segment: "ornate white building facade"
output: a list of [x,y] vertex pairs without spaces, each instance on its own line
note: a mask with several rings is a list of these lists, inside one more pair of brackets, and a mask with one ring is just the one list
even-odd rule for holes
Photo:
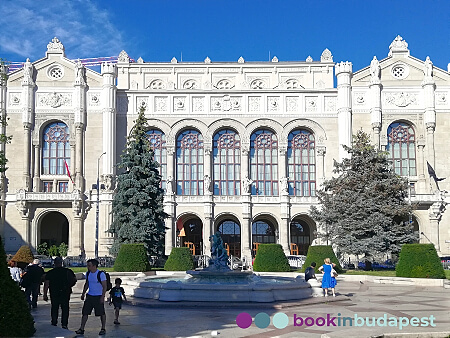
[[[360,128],[369,133],[379,148],[389,150],[396,171],[410,180],[410,200],[416,206],[412,219],[423,243],[433,242],[441,255],[450,255],[450,214],[444,211],[449,200],[444,190],[450,190],[449,179],[437,183],[430,177],[427,161],[440,177],[450,177],[449,158],[446,139],[450,123],[450,73],[433,66],[428,57],[424,62],[411,56],[407,44],[400,36],[390,44],[388,57],[379,61],[375,57],[367,68],[354,72],[350,62],[334,63],[330,50],[323,51],[319,61],[281,62],[275,57],[269,62],[246,62],[242,57],[235,63],[213,62],[208,58],[198,63],[178,62],[174,57],[170,63],[131,62],[126,52],[121,51],[117,64],[103,63],[100,74],[66,58],[63,44],[56,37],[48,45],[45,57],[31,63],[28,59],[23,68],[8,74],[8,80],[1,83],[0,106],[2,116],[9,118],[5,133],[13,136],[11,144],[2,145],[9,160],[8,169],[1,182],[1,230],[7,252],[14,252],[25,242],[35,247],[44,241],[50,244],[69,243],[69,255],[94,256],[97,223],[99,256],[107,255],[112,238],[108,233],[117,163],[140,107],[144,107],[150,128],[148,133],[161,169],[167,214],[166,253],[174,246],[189,246],[195,255],[209,253],[209,236],[217,231],[221,232],[230,254],[251,257],[259,243],[280,243],[287,254],[305,254],[309,245],[320,242],[316,237],[319,226],[308,215],[309,206],[317,203],[316,191],[324,180],[332,176],[333,160],[347,156],[341,144],[350,145],[353,133]],[[99,214],[96,222],[97,191],[93,186],[100,172]]]

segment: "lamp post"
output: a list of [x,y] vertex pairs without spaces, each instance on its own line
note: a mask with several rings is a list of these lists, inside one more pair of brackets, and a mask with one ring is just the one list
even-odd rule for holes
[[97,166],[97,184],[96,186],[97,190],[97,194],[96,213],[96,220],[95,239],[95,258],[99,257],[98,256],[98,251],[99,223],[99,201],[100,203],[99,196],[100,187],[99,184],[99,162],[102,156],[106,154],[106,152],[104,152],[98,157]]

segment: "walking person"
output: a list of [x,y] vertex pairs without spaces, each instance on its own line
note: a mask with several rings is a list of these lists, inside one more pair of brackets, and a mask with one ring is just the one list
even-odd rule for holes
[[99,262],[95,259],[91,259],[87,261],[87,266],[88,270],[86,274],[86,281],[84,285],[81,300],[85,300],[83,304],[81,325],[79,329],[74,333],[79,334],[84,334],[86,322],[93,309],[95,310],[95,316],[99,316],[101,320],[101,329],[98,335],[105,335],[106,333],[105,327],[106,321],[106,316],[104,306],[105,297],[107,286],[107,279],[106,274],[98,269]]
[[17,266],[17,262],[12,260],[9,263],[9,268],[12,279],[18,284],[19,284],[21,280],[22,270]]
[[26,267],[24,274],[22,278],[22,285],[25,289],[26,298],[30,308],[37,308],[37,302],[40,285],[42,281],[42,278],[45,272],[44,272],[43,268],[39,266],[39,259],[34,259],[32,264]]
[[323,273],[322,284],[322,289],[324,289],[324,296],[327,297],[328,295],[328,289],[331,288],[331,271],[334,265],[331,264],[330,258],[325,258],[324,261],[325,264],[318,268]]
[[115,281],[115,285],[110,291],[109,301],[109,305],[113,304],[114,305],[115,313],[115,317],[114,324],[119,325],[120,325],[120,322],[118,321],[120,309],[121,309],[123,301],[127,301],[124,290],[121,286],[122,281],[120,278],[116,278]]
[[48,301],[48,290],[50,290],[51,306],[51,325],[57,326],[59,307],[61,307],[61,324],[63,329],[68,329],[69,307],[70,296],[72,292],[72,288],[76,283],[77,279],[73,271],[67,268],[63,267],[63,261],[61,257],[56,257],[54,260],[54,268],[46,273],[44,286],[43,297],[44,301]]

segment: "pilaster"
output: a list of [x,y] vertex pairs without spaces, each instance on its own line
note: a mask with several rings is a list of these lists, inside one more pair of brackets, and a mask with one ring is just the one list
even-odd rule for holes
[[107,153],[103,157],[103,174],[115,175],[115,167],[116,159],[115,161],[116,147],[115,139],[116,129],[116,112],[115,108],[116,100],[116,94],[117,88],[115,84],[116,83],[117,71],[116,66],[110,63],[104,62],[101,67],[101,73],[103,78],[102,93],[103,132],[103,152]]
[[352,112],[351,89],[352,67],[352,63],[347,61],[338,63],[335,66],[335,72],[337,79],[338,101],[337,107],[338,119],[339,150],[339,160],[348,157],[348,152],[341,146],[344,145],[351,147],[352,139]]

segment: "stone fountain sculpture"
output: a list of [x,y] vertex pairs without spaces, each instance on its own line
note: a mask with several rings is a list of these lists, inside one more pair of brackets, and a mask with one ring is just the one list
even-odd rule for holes
[[224,272],[231,271],[227,264],[228,260],[228,256],[227,251],[224,246],[224,243],[222,239],[219,231],[218,231],[208,239],[211,241],[211,258],[209,262],[209,266],[203,270],[206,271],[211,271]]

